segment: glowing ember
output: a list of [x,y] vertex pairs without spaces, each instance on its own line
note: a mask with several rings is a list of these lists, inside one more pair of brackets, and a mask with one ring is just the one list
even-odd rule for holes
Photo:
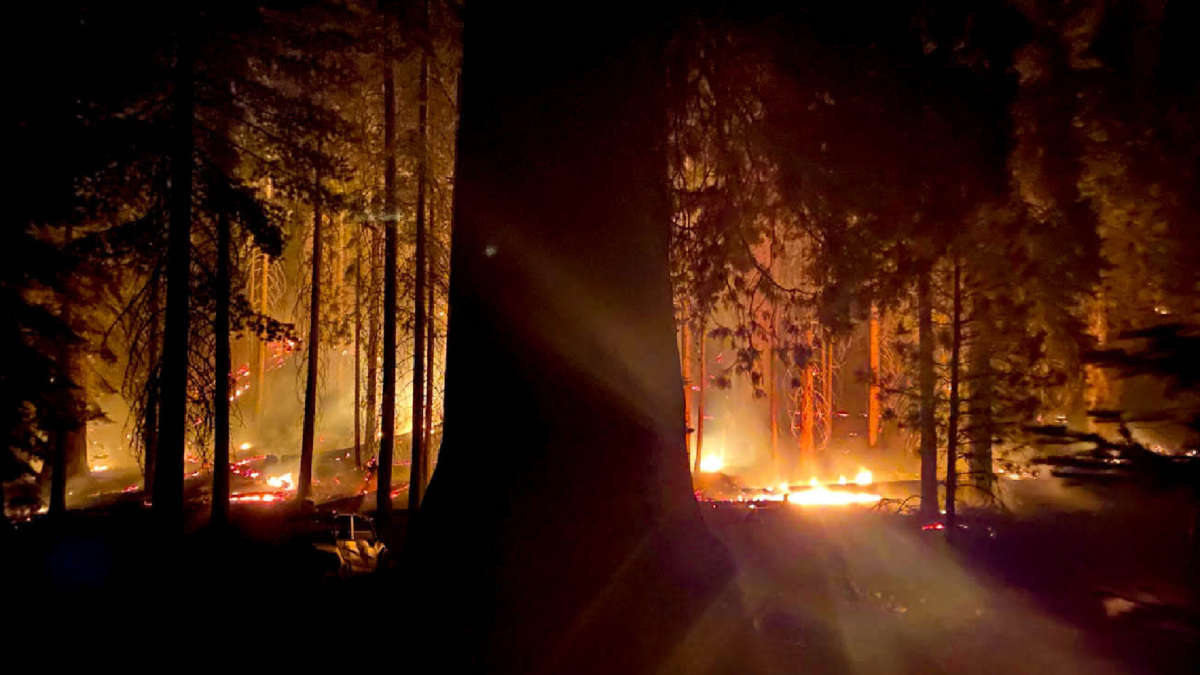
[[722,457],[717,455],[709,455],[701,458],[700,468],[702,472],[709,473],[720,472],[724,467],[724,462]]
[[861,486],[871,485],[873,479],[872,472],[864,468],[861,468],[855,477],[855,483]]
[[248,442],[244,442],[239,445],[239,450],[244,451],[248,450],[252,448],[252,444]]

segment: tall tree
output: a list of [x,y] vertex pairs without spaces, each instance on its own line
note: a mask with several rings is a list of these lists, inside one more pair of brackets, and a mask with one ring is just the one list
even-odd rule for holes
[[183,462],[186,431],[189,314],[193,162],[194,72],[193,16],[182,10],[176,20],[176,52],[173,77],[172,118],[170,217],[167,259],[165,326],[162,355],[158,444],[155,465],[153,509],[165,526],[177,526],[182,515],[183,499]]
[[[683,410],[667,262],[670,213],[665,181],[664,25],[655,9],[607,6],[589,16],[589,31],[550,26],[541,7],[479,3],[468,6],[453,237],[445,433],[442,451],[414,533],[417,589],[427,611],[419,628],[434,635],[453,628],[461,645],[444,667],[510,672],[608,669],[642,673],[665,660],[729,567],[704,531],[691,492],[682,430]],[[494,431],[519,422],[522,440],[498,443]],[[482,511],[460,497],[472,493],[495,506]],[[507,392],[499,398],[479,382],[503,383]],[[467,616],[450,608],[469,601],[480,610]],[[668,580],[686,578],[687,590]]]
[[[410,438],[411,455],[409,489],[409,511],[415,513],[423,497],[428,469],[428,459],[424,445],[424,437],[426,420],[424,402],[426,356],[426,230],[426,194],[428,175],[427,156],[428,48],[422,49],[418,79],[417,162],[417,180],[414,270],[415,287],[414,297],[412,396],[412,418]],[[422,3],[423,29],[428,34],[428,1]]]
[[921,512],[925,517],[936,516],[939,509],[937,469],[938,448],[935,415],[935,382],[934,341],[932,316],[933,310],[930,270],[926,268],[918,272],[917,285],[918,319],[918,348],[919,423],[921,470],[920,477]]
[[213,476],[211,521],[214,525],[223,526],[228,523],[230,491],[230,385],[231,363],[230,347],[231,231],[229,216],[224,205],[217,217],[216,268],[216,291],[213,333],[215,337],[214,428]]
[[321,343],[319,335],[320,324],[322,252],[322,185],[320,169],[316,169],[314,177],[312,244],[312,270],[310,294],[306,376],[302,430],[302,443],[296,497],[298,503],[302,504],[309,499],[311,491],[318,378],[319,351]]
[[383,202],[384,234],[384,285],[382,321],[383,325],[382,425],[377,466],[377,514],[385,528],[390,522],[392,505],[391,490],[392,466],[395,443],[396,352],[397,288],[397,213],[395,180],[396,176],[394,68],[391,51],[387,49],[383,57],[384,139],[384,179]]

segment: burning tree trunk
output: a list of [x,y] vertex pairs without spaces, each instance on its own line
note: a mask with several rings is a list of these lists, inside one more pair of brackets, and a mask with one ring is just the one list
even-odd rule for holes
[[938,512],[937,457],[937,443],[934,413],[934,388],[935,382],[930,271],[927,267],[919,272],[917,283],[918,308],[919,410],[921,477],[921,511],[924,516],[935,516]]
[[877,447],[879,434],[881,417],[880,394],[880,324],[878,307],[873,304],[870,311],[869,328],[869,366],[868,405],[868,446],[872,448]]
[[[424,610],[417,628],[434,636],[455,632],[457,648],[441,666],[447,670],[503,672],[645,672],[665,660],[728,578],[731,567],[704,529],[692,495],[682,431],[683,411],[667,264],[670,214],[666,185],[663,26],[643,24],[655,9],[617,10],[605,6],[590,15],[588,31],[550,29],[536,8],[476,2],[468,6],[452,256],[444,447],[414,532],[418,605]],[[511,440],[497,438],[496,430],[521,428]],[[503,397],[481,382],[505,387]]]
[[950,380],[945,501],[947,535],[953,535],[956,514],[957,458],[959,416],[959,375],[962,334],[962,321],[961,264],[956,257],[953,266],[952,290],[953,296],[952,325],[952,336],[950,362]]
[[216,296],[213,328],[215,341],[214,430],[214,453],[211,521],[214,526],[222,526],[228,523],[230,492],[230,373],[231,369],[230,334],[230,222],[222,204],[217,220]]
[[377,514],[384,529],[390,525],[391,511],[391,487],[392,467],[395,439],[396,351],[397,347],[396,334],[397,306],[396,290],[397,240],[397,218],[395,184],[395,102],[393,65],[389,54],[384,60],[384,111],[385,159],[383,204],[385,225],[383,330],[382,425],[377,465]]
[[321,179],[319,168],[314,177],[312,260],[307,365],[302,434],[302,442],[296,500],[301,506],[309,499],[311,491],[314,444],[319,352],[320,347],[319,326],[321,295],[322,246]]
[[163,526],[172,529],[182,525],[183,489],[183,465],[186,431],[190,276],[191,253],[190,248],[193,154],[193,56],[187,15],[179,18],[179,32],[174,77],[171,165],[170,214],[167,259],[167,290],[158,439],[153,498],[154,512]]
[[[409,490],[409,512],[415,512],[419,506],[424,493],[427,471],[427,460],[423,440],[425,422],[423,397],[425,360],[425,282],[426,259],[425,206],[427,171],[426,147],[427,143],[427,111],[428,61],[427,53],[422,51],[418,88],[418,120],[417,183],[415,245],[415,269],[412,395],[412,418],[410,438],[411,456]],[[426,28],[428,21],[428,2],[423,4]]]

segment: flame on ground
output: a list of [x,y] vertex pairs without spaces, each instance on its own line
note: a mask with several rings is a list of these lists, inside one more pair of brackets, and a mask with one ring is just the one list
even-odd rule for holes
[[724,462],[722,457],[718,455],[708,455],[701,458],[700,466],[701,472],[707,473],[720,472],[724,467]]
[[810,489],[791,492],[786,495],[786,501],[790,504],[797,506],[832,506],[865,505],[875,504],[881,500],[881,496],[876,494],[836,490],[831,490],[819,485]]

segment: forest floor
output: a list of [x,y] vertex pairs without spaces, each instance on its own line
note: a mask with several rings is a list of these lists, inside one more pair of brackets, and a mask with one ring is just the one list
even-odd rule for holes
[[[1110,495],[1083,508],[1029,498],[1012,511],[967,514],[953,541],[943,531],[922,529],[919,519],[860,508],[800,508],[782,504],[751,510],[743,504],[700,505],[707,524],[738,565],[722,602],[717,602],[679,649],[735,650],[744,662],[738,673],[1191,673],[1200,661],[1200,620],[1188,529],[1192,505],[1178,495],[1149,493]],[[200,529],[170,546],[153,537],[143,513],[79,513],[61,530],[41,529],[6,535],[1,580],[10,615],[17,607],[33,626],[70,610],[74,628],[124,631],[155,617],[148,630],[183,636],[197,636],[214,609],[224,613],[233,648],[249,651],[301,627],[326,640],[326,631],[368,631],[403,624],[407,581],[394,575],[343,580],[321,578],[297,563],[300,558],[270,514],[252,518],[238,536],[221,538]],[[667,670],[702,672],[698,662],[686,655]],[[403,529],[405,511],[397,512],[397,527]]]
[[739,570],[735,585],[758,640],[755,650],[762,659],[752,670],[767,673],[1054,673],[1195,672],[1200,654],[1200,619],[1190,575],[1184,513],[1131,510],[1040,511],[1034,516],[988,513],[966,518],[951,542],[941,530],[923,530],[919,519],[861,509],[801,509],[787,506],[750,510],[732,504],[705,508],[708,525],[734,556]]

